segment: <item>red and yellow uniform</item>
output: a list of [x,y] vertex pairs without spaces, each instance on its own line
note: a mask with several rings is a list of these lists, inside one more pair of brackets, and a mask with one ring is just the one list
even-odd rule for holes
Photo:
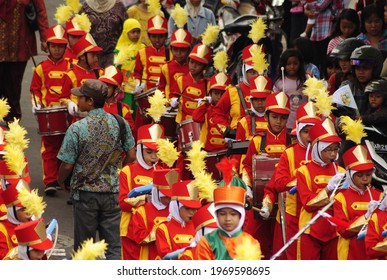
[[367,256],[372,259],[387,259],[387,251],[385,246],[380,246],[386,242],[387,238],[382,235],[383,232],[387,230],[387,214],[386,210],[382,211],[383,210],[376,209],[368,223],[367,233],[365,237],[365,247]]
[[[235,140],[240,140],[242,141],[249,140],[253,137],[252,126],[251,116],[247,115],[240,119],[240,120],[237,125],[236,136]],[[267,129],[267,121],[266,121],[264,116],[260,117],[258,116],[254,116],[255,122],[255,131],[258,132],[266,131]]]
[[15,235],[14,230],[17,225],[15,224],[10,223],[7,219],[5,215],[4,216],[0,218],[0,259],[2,260],[7,254],[10,251],[14,248],[18,246],[17,240]]
[[188,69],[188,63],[182,64],[184,65],[179,64],[176,60],[172,60],[161,66],[161,73],[159,82],[158,89],[164,93],[167,99],[174,97],[180,97],[176,93],[180,92],[178,87],[177,82],[178,77],[188,74],[189,70]]
[[[129,105],[125,103],[121,102],[120,103],[121,105],[119,106],[122,106],[122,116],[128,123],[129,124],[132,131],[132,135],[136,135],[135,123],[131,114],[131,109]],[[107,113],[117,114],[119,113],[118,106],[118,102],[110,103],[106,103],[106,101],[103,108]]]
[[66,50],[63,57],[65,61],[66,60],[70,65],[74,65],[77,64],[78,60],[78,58],[71,48],[68,46],[66,49]]

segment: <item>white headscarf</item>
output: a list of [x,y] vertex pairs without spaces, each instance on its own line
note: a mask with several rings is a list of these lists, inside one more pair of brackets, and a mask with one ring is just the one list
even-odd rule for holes
[[[257,111],[255,109],[252,105],[251,108],[250,108],[252,112],[254,112],[255,115],[259,117],[263,117],[265,114],[265,112],[261,113],[260,113]],[[250,97],[250,102],[251,104],[251,100],[254,98],[252,97]]]
[[301,146],[306,148],[306,146],[302,143],[300,135],[301,130],[305,127],[308,126],[312,126],[315,124],[309,123],[301,123],[297,122],[296,127],[296,134],[298,142]]
[[174,219],[180,223],[182,227],[185,227],[186,223],[185,222],[181,217],[179,212],[180,208],[184,206],[181,202],[180,204],[177,200],[172,200],[169,205],[169,213],[170,213],[167,219],[167,221],[169,221],[173,218]]
[[162,210],[166,208],[168,206],[161,203],[160,198],[165,196],[164,194],[159,191],[156,187],[153,187],[151,193],[151,198],[152,196],[151,202],[155,207],[158,210]]
[[247,84],[248,85],[250,85],[249,80],[247,80],[247,74],[246,76],[247,71],[250,71],[248,70],[253,69],[253,66],[245,63],[243,63],[242,66],[242,72],[243,82]]
[[28,251],[31,251],[32,249],[33,248],[23,245],[18,245],[18,249],[17,247],[18,253],[18,258],[21,260],[30,260],[29,256],[28,255]]
[[231,231],[227,231],[223,229],[220,225],[218,219],[216,214],[215,216],[216,222],[219,228],[226,233],[230,237],[232,237],[232,235],[241,229],[244,223],[245,217],[245,211],[244,207],[238,205],[232,204],[219,204],[215,206],[215,213],[219,210],[225,208],[231,208],[240,213],[241,215],[238,225],[235,229]]
[[92,10],[93,9],[95,12],[102,13],[106,12],[113,8],[113,6],[119,1],[117,0],[86,0],[86,2]]
[[138,143],[136,149],[136,157],[138,162],[144,169],[149,170],[155,166],[153,165],[149,165],[144,161],[143,152],[143,145],[140,143]]
[[[319,164],[319,165],[323,167],[327,165],[327,163],[323,162],[322,158],[321,157],[321,152],[330,145],[335,142],[328,142],[318,141],[313,145],[312,150],[312,160]],[[337,153],[336,160],[337,160],[338,155]]]
[[16,216],[16,211],[20,209],[22,209],[22,207],[14,206],[12,206],[7,208],[7,218],[9,222],[13,224],[18,225],[22,224],[24,222],[19,221]]

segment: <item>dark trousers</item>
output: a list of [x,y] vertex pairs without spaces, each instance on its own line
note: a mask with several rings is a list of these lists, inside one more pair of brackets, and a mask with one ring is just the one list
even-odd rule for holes
[[325,61],[327,49],[328,44],[330,40],[329,36],[328,38],[325,39],[321,41],[312,41],[312,43],[314,51],[314,58],[312,62],[314,64],[319,68],[320,72],[321,73],[325,72],[326,63]]
[[21,119],[22,114],[21,110],[20,101],[21,96],[22,84],[23,77],[27,62],[0,62],[0,98],[6,98],[10,107],[11,107],[9,114],[3,119],[6,121],[13,121],[13,118]]

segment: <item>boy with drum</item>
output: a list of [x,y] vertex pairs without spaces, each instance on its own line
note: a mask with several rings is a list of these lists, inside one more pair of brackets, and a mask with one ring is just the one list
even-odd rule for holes
[[[57,25],[50,27],[47,31],[47,44],[49,52],[48,58],[42,62],[35,68],[30,88],[32,96],[32,110],[34,114],[38,113],[42,108],[52,108],[53,112],[57,112],[59,109],[63,109],[63,115],[61,120],[55,120],[58,122],[63,121],[64,125],[67,120],[67,113],[65,107],[60,107],[66,97],[62,90],[62,85],[66,74],[70,69],[70,63],[63,58],[66,48],[67,42],[67,38],[65,30],[61,25]],[[56,180],[60,163],[56,156],[61,146],[67,127],[65,124],[62,131],[56,132],[52,135],[49,133],[41,136],[41,153],[43,172],[43,182],[45,185],[45,194],[50,196],[55,194],[56,190],[59,186]]]

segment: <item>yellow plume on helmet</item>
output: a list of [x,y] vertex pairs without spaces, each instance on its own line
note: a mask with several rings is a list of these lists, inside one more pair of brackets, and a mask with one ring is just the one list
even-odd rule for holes
[[251,49],[252,55],[252,61],[253,69],[257,71],[260,75],[262,75],[267,71],[269,64],[266,59],[266,55],[265,54],[262,50],[262,46],[259,46],[259,48],[253,48]]
[[207,46],[209,46],[215,42],[218,37],[220,30],[219,26],[215,25],[214,27],[212,24],[208,24],[202,36],[202,43]]
[[74,13],[78,13],[82,6],[82,5],[79,0],[66,0],[67,7],[68,6],[72,8],[70,9],[72,9]]
[[331,114],[333,109],[334,111],[336,108],[332,106],[332,97],[334,96],[330,96],[328,92],[325,88],[323,88],[318,90],[316,95],[315,96],[315,106],[318,108],[317,113],[319,113],[325,116],[325,117],[329,117]]
[[178,2],[175,6],[174,10],[171,13],[172,18],[174,19],[175,23],[178,28],[184,28],[184,27],[188,20],[188,16],[187,13],[184,8],[181,7],[179,3]]
[[147,115],[151,116],[153,120],[157,123],[160,122],[161,116],[166,113],[167,110],[166,105],[168,102],[164,95],[160,90],[156,89],[154,95],[148,97],[148,101],[150,105],[150,107],[145,111],[147,111]]
[[207,168],[204,160],[207,156],[207,152],[203,150],[202,151],[203,144],[199,141],[194,141],[190,150],[186,153],[187,157],[186,159],[191,163],[187,163],[187,168],[191,171],[194,177],[199,173]]
[[259,40],[265,37],[265,33],[267,28],[267,26],[261,17],[257,17],[259,18],[251,24],[251,29],[249,32],[248,37],[252,39],[252,40],[256,45],[259,41]]
[[348,116],[341,116],[340,118],[340,122],[342,131],[346,134],[346,139],[354,142],[357,144],[361,144],[361,142],[362,138],[367,136],[367,135],[364,130],[364,125],[360,119],[358,120],[354,120],[352,119]]
[[57,23],[59,24],[63,24],[67,21],[72,17],[74,12],[73,11],[72,7],[69,7],[71,6],[60,4],[62,5],[59,5],[55,12],[54,17]]
[[148,11],[153,15],[160,15],[161,13],[161,5],[159,0],[147,0],[148,6]]
[[0,101],[0,121],[4,121],[4,117],[7,116],[10,110],[10,107],[8,103],[6,98],[1,98]]
[[107,249],[108,244],[103,240],[93,243],[93,238],[90,238],[83,242],[81,246],[73,255],[72,259],[75,260],[92,260],[101,259],[104,255]]
[[308,96],[309,100],[314,101],[316,100],[316,95],[318,95],[320,90],[325,90],[325,87],[323,81],[316,78],[308,75],[308,79],[304,82],[304,87],[303,91],[302,91],[304,95]]
[[86,13],[82,13],[80,14],[76,14],[75,17],[74,17],[80,29],[86,32],[87,33],[89,33],[91,29],[91,22]]
[[227,51],[219,51],[214,55],[213,60],[214,67],[218,72],[222,72],[225,73],[228,65],[227,66],[228,60],[228,56],[226,52]]
[[38,218],[41,218],[47,205],[43,200],[43,197],[39,196],[38,194],[38,190],[36,189],[32,190],[31,192],[25,188],[20,188],[18,196],[18,199],[22,205],[26,208],[26,212]]
[[159,138],[156,142],[158,146],[157,154],[160,160],[166,164],[167,164],[169,168],[171,168],[180,155],[180,153],[176,148],[174,144],[174,142],[170,142],[169,139],[165,139]]

